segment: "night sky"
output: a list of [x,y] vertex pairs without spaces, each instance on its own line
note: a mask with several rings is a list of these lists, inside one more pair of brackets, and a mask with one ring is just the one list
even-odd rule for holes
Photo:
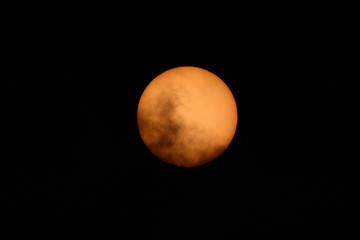
[[[354,175],[354,161],[359,159],[359,118],[356,113],[358,108],[359,90],[355,83],[355,63],[351,59],[351,49],[346,44],[332,41],[314,31],[300,37],[263,28],[258,34],[239,39],[240,43],[216,42],[209,44],[194,40],[193,49],[201,45],[206,55],[199,51],[177,49],[175,43],[164,46],[128,42],[117,48],[117,40],[105,41],[106,37],[83,43],[81,50],[70,50],[63,52],[52,45],[45,51],[41,60],[27,68],[14,70],[6,88],[3,115],[6,141],[1,162],[1,217],[6,223],[3,227],[12,232],[46,233],[50,236],[74,231],[85,234],[105,233],[123,239],[304,239],[310,236],[317,237],[342,236],[351,229],[349,202],[349,185]],[[151,154],[141,140],[136,123],[137,105],[143,90],[151,80],[164,71],[176,66],[194,66],[203,68],[219,76],[230,88],[237,102],[239,120],[235,136],[229,147],[219,158],[204,166],[192,168],[180,168],[164,163]],[[209,49],[214,49],[223,55],[212,55]],[[145,52],[145,48],[151,48],[153,53]],[[24,61],[31,62],[32,58],[28,56]],[[30,51],[31,57],[37,51]]]

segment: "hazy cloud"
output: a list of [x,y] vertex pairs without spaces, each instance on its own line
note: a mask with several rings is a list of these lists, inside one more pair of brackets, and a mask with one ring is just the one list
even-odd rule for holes
[[138,114],[138,125],[143,138],[149,149],[160,158],[170,163],[183,166],[188,166],[196,161],[200,164],[204,163],[219,155],[226,147],[218,144],[216,136],[211,136],[209,132],[204,130],[197,124],[189,122],[185,114],[184,108],[180,109],[186,102],[184,89],[171,89],[167,88],[160,91],[156,98],[144,103]]

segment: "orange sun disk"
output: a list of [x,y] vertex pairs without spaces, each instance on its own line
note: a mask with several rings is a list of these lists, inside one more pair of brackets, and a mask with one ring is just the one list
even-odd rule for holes
[[237,122],[237,109],[235,100],[228,86],[216,75],[202,68],[186,66],[187,67],[179,67],[168,70],[159,75],[151,81],[144,91],[141,97],[138,105],[137,118],[138,126],[141,137],[148,149],[156,156],[163,161],[176,166],[187,167],[193,167],[202,165],[215,159],[226,150],[233,138],[236,130]]

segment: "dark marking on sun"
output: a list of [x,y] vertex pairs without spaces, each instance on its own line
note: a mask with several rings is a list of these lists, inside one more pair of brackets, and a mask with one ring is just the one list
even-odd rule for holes
[[210,136],[202,130],[201,126],[187,121],[183,111],[178,111],[179,107],[184,104],[180,96],[186,95],[183,89],[172,89],[168,88],[162,90],[160,95],[159,93],[154,100],[149,103],[144,103],[142,109],[138,111],[138,125],[140,132],[144,132],[142,138],[146,139],[146,144],[150,151],[164,161],[179,166],[193,166],[195,161],[199,166],[213,159],[213,156],[218,156],[226,147],[217,143],[216,136]]

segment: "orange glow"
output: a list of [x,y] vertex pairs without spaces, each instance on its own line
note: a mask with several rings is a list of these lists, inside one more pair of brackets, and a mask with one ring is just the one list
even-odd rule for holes
[[177,67],[164,72],[151,81],[144,91],[140,99],[138,107],[137,117],[140,134],[145,144],[152,153],[162,160],[166,162],[177,166],[188,167],[200,166],[218,157],[228,146],[232,140],[236,130],[237,120],[237,110],[236,103],[231,92],[225,83],[218,77],[209,71],[195,67]]

